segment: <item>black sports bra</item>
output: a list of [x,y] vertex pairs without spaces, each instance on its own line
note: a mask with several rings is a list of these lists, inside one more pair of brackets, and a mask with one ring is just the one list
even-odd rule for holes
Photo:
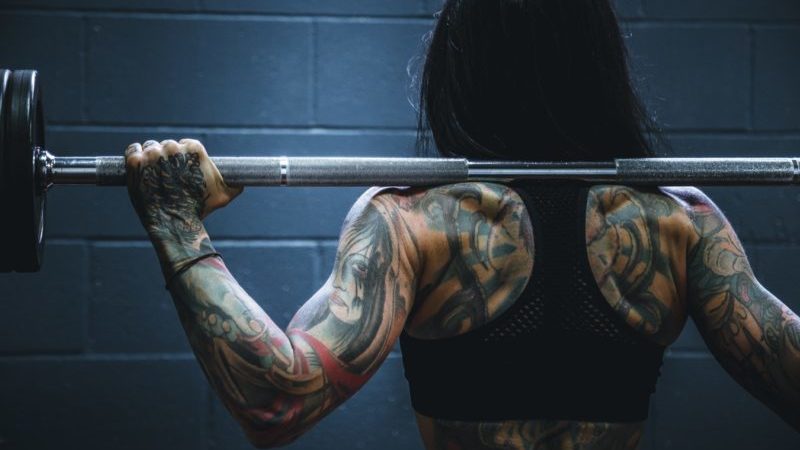
[[417,413],[437,419],[471,421],[528,420],[564,420],[606,422],[637,422],[647,419],[650,399],[659,376],[665,348],[649,341],[630,327],[610,306],[600,291],[589,265],[585,241],[586,206],[589,187],[576,185],[545,186],[528,184],[512,186],[523,199],[531,216],[535,242],[534,269],[528,285],[515,304],[490,323],[457,337],[433,340],[416,339],[404,332],[400,339],[406,376],[409,383],[412,403]]

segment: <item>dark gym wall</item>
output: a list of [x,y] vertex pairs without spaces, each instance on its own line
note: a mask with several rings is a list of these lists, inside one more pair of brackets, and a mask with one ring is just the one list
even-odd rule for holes
[[[190,137],[201,139],[213,155],[413,155],[414,119],[408,100],[407,61],[419,52],[421,35],[430,27],[437,0],[186,0],[0,0],[0,68],[39,68],[44,79],[49,148],[59,155],[120,154],[130,141]],[[250,447],[207,386],[187,344],[159,274],[157,262],[122,189],[62,188],[50,193],[47,261],[38,275],[0,275],[0,449],[244,449]],[[786,156],[800,154],[800,4],[795,0],[619,0],[640,87],[668,133],[676,155]],[[250,189],[232,206],[209,219],[210,234],[240,282],[282,326],[330,272],[339,226],[360,189],[285,190]],[[800,437],[729,379],[707,352],[691,324],[666,359],[643,448],[650,449],[797,449]],[[800,311],[797,278],[800,274],[800,192],[796,189],[708,189],[738,229],[762,282],[796,311]],[[370,385],[291,448],[300,449],[420,449],[398,355],[393,354]]]

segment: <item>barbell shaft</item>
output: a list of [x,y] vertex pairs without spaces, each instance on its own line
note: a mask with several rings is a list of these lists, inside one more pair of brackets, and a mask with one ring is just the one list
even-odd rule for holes
[[[613,162],[600,162],[582,163],[469,161],[465,159],[383,158],[243,157],[213,157],[214,161],[227,183],[233,186],[316,186],[428,186],[471,181],[489,181],[505,183],[521,180],[552,182],[575,181],[589,183],[607,183],[656,186],[661,185],[800,185],[800,158],[678,158],[620,159]],[[40,172],[43,187],[54,185],[82,185],[125,186],[125,163],[123,157],[56,157],[42,151],[39,158]]]

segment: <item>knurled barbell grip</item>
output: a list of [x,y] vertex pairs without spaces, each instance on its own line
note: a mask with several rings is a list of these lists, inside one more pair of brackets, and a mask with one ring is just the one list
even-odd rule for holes
[[654,185],[659,186],[696,184],[705,186],[718,185],[781,185],[800,184],[800,159],[794,158],[651,158],[649,159],[621,159],[616,161],[617,177],[620,182],[641,185]]
[[[374,185],[389,186],[423,186],[447,184],[468,181],[468,162],[461,159],[382,158],[315,158],[293,157],[211,157],[228,185],[235,186],[370,186]],[[122,186],[126,185],[125,162],[123,157],[58,157],[48,156],[43,172],[45,186],[56,185],[81,185]]]

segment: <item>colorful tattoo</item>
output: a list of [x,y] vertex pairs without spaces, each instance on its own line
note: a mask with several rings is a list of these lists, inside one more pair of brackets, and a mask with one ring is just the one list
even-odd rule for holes
[[144,165],[128,172],[130,178],[129,183],[133,188],[129,190],[130,198],[144,227],[157,249],[166,258],[161,258],[162,268],[166,279],[170,278],[182,261],[186,261],[201,255],[214,252],[204,228],[201,218],[208,193],[200,162],[200,155],[193,153],[179,153],[166,157],[162,157],[153,164]]
[[417,338],[431,339],[455,336],[485,324],[505,311],[515,302],[524,289],[530,277],[533,263],[533,242],[531,225],[522,200],[515,192],[507,187],[483,183],[473,183],[448,186],[429,190],[412,204],[414,214],[423,218],[426,229],[427,246],[435,248],[426,258],[426,278],[421,282],[417,297],[426,310],[414,317],[409,325],[409,332]]
[[675,237],[676,231],[685,221],[686,214],[678,203],[659,193],[643,193],[623,186],[603,186],[593,188],[590,192],[587,208],[587,249],[590,265],[604,297],[628,324],[654,341],[665,346],[671,344],[679,335],[685,320],[682,306],[683,302],[677,288],[681,270],[675,268],[672,262],[686,250]]
[[694,226],[695,240],[688,257],[689,292],[691,313],[712,352],[731,375],[742,385],[800,431],[800,318],[762,286],[757,281],[740,242],[727,220],[711,201],[695,192],[689,203]]

